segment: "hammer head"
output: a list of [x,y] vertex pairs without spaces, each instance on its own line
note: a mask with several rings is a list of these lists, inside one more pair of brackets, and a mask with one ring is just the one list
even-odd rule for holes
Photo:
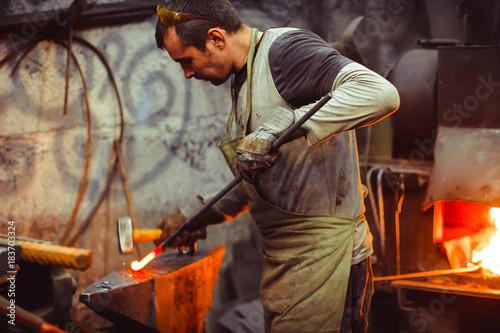
[[125,254],[134,253],[133,232],[132,221],[130,217],[120,217],[117,222],[117,230],[119,250],[120,253]]

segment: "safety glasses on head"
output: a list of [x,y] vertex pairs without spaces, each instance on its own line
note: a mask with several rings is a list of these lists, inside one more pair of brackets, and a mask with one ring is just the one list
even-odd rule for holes
[[209,20],[215,23],[220,28],[224,29],[224,26],[214,19],[209,17],[182,13],[170,11],[166,9],[164,5],[157,5],[157,15],[162,24],[166,26],[172,26],[179,23],[186,22],[192,20],[198,19]]

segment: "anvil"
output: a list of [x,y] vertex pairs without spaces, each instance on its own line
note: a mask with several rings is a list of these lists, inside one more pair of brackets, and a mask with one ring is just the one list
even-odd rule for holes
[[110,274],[90,286],[79,295],[79,301],[94,310],[97,314],[113,323],[119,332],[203,332],[204,319],[212,303],[212,292],[215,285],[225,249],[224,245],[219,245],[210,249],[199,249],[195,256],[170,253],[158,256],[139,272],[128,268]]

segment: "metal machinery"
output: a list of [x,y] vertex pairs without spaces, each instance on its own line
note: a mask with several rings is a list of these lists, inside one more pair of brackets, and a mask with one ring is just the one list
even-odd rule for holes
[[500,305],[500,276],[473,264],[472,251],[485,246],[496,229],[489,215],[492,207],[500,207],[500,149],[500,5],[500,1],[426,1],[427,10],[433,38],[422,40],[401,54],[394,66],[389,77],[400,93],[402,107],[392,116],[393,150],[391,159],[369,158],[366,180],[371,189],[368,212],[376,223],[372,226],[377,262],[374,266],[376,277],[376,290],[372,305],[373,313],[372,329],[376,332],[496,332],[500,329],[494,309]]

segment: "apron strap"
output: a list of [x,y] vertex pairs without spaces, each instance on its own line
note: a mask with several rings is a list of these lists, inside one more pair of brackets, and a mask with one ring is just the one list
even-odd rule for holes
[[247,95],[244,126],[243,132],[243,136],[246,136],[247,127],[251,112],[252,102],[252,77],[253,79],[252,71],[254,59],[255,49],[257,39],[258,35],[258,29],[255,28],[252,30],[251,45],[248,56],[247,65]]
[[[252,70],[255,52],[256,43],[259,31],[255,28],[253,28],[252,33],[249,52],[247,58],[247,95],[245,115],[243,134],[241,135],[246,136],[247,126],[250,116],[251,112],[252,80]],[[229,139],[231,138],[231,130],[235,115],[237,104],[237,97],[232,89],[232,105],[231,112],[228,119],[227,126],[227,134],[226,138]]]

